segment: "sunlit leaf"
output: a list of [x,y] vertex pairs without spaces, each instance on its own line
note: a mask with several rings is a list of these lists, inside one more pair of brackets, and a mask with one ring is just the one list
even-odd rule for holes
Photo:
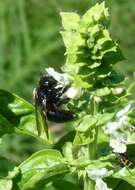
[[19,167],[21,171],[22,176],[20,181],[18,185],[20,190],[26,190],[38,188],[42,188],[44,185],[57,179],[62,175],[63,175],[69,171],[69,170],[64,160],[62,155],[58,151],[54,150],[49,150],[43,150],[38,152],[34,154],[28,159],[23,162]]
[[64,146],[63,147],[63,152],[64,156],[68,159],[69,162],[73,160],[73,151],[72,153],[73,149],[73,146],[71,142],[66,142]]
[[87,115],[83,117],[82,122],[81,120],[79,124],[76,128],[76,130],[80,132],[86,132],[87,130],[93,128],[91,127],[95,127],[94,126],[98,120],[96,120],[98,119],[91,115]]
[[74,139],[73,144],[80,145],[86,145],[93,142],[94,141],[95,131],[93,130],[88,130],[85,132],[81,132],[77,131],[76,134],[75,138]]
[[[65,12],[61,12],[62,24],[65,30],[78,30],[79,26],[80,16],[78,14],[71,12],[72,13]],[[72,19],[72,23],[71,21]]]
[[109,13],[108,15],[108,10],[109,9],[105,8],[105,3],[103,2],[100,4],[98,3],[86,12],[83,17],[83,21],[89,23],[90,25],[93,20],[93,22],[95,21],[97,22],[103,19],[104,21],[104,19],[108,19]]
[[104,125],[105,124],[111,120],[114,116],[116,114],[112,113],[105,113],[103,114],[98,114],[94,117],[96,117],[98,121],[96,124],[98,126]]
[[92,94],[98,97],[102,97],[110,94],[111,93],[111,89],[107,88],[109,87],[103,87],[105,88],[100,88],[96,90],[91,92],[91,94]]
[[0,136],[1,136],[7,133],[12,133],[16,132],[18,133],[22,133],[33,136],[34,137],[45,143],[49,143],[49,142],[44,131],[44,129],[41,136],[39,138],[37,131],[36,124],[35,109],[32,105],[16,95],[3,90],[0,90]]
[[11,180],[1,179],[0,180],[0,189],[3,190],[12,190],[12,181]]

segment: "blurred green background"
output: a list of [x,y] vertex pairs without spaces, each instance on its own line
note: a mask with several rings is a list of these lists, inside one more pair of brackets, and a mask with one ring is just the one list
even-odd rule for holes
[[[58,69],[65,61],[64,53],[65,49],[60,33],[62,29],[60,14],[61,11],[74,11],[82,14],[89,8],[97,2],[101,2],[102,1],[90,0],[5,0],[0,2],[0,88],[8,90],[15,93],[31,102],[32,102],[32,92],[40,77],[40,73],[44,71],[45,67],[52,66]],[[118,41],[126,60],[119,64],[118,65],[119,71],[129,76],[131,81],[133,82],[135,77],[135,6],[135,0],[107,0],[106,3],[109,8],[111,23],[110,29],[113,39]],[[40,148],[43,147],[30,137],[26,137],[13,135],[8,135],[3,138],[3,143],[0,147],[0,156],[9,158],[16,163],[18,163]]]

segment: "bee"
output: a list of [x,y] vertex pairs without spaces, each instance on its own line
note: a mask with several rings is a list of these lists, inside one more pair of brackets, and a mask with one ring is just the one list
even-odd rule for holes
[[[41,114],[41,115],[44,121],[45,128],[47,125],[47,120],[50,121],[58,123],[61,123],[70,121],[76,118],[76,114],[69,110],[62,109],[61,107],[63,104],[67,104],[69,100],[69,98],[65,95],[67,90],[70,88],[70,84],[61,86],[58,81],[52,76],[48,75],[43,75],[40,79],[37,88],[34,89],[34,96],[36,112],[36,118],[38,114],[37,113],[39,109]],[[40,136],[41,132],[40,129],[38,129],[38,133]],[[37,126],[38,128],[38,123]]]
[[133,164],[131,160],[130,162],[127,152],[124,153],[119,153],[117,156],[119,163],[123,166],[125,166],[129,168],[132,168]]
[[133,176],[133,174],[130,169],[133,169],[134,165],[132,161],[130,160],[129,159],[128,153],[126,152],[124,153],[118,153],[117,156],[118,161],[122,167],[126,167],[127,171],[128,169],[129,174]]

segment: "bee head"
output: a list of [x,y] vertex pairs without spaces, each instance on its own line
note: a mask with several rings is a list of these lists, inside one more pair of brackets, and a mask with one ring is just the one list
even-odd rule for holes
[[44,76],[40,79],[39,83],[39,87],[40,86],[44,88],[51,88],[57,86],[57,81],[51,76]]

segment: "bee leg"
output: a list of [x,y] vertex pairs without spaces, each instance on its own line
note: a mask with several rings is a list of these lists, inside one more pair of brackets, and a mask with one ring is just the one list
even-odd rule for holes
[[62,90],[62,94],[66,92],[68,89],[69,87],[70,89],[70,85],[65,86]]
[[59,101],[55,104],[58,106],[62,105],[63,104],[67,104],[69,100],[69,98],[65,96],[65,97],[59,99]]
[[58,88],[57,97],[61,97],[67,90],[70,86],[68,85],[63,88]]

